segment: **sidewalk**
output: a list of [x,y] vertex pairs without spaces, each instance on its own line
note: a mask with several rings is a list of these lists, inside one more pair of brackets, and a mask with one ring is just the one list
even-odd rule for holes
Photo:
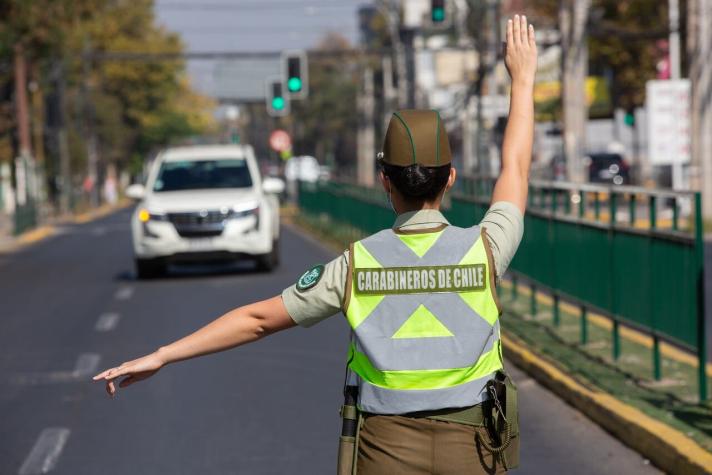
[[55,235],[59,226],[71,224],[81,224],[90,222],[132,205],[132,201],[124,199],[113,205],[106,204],[82,213],[71,215],[67,215],[51,218],[45,223],[40,225],[17,236],[13,235],[13,225],[12,218],[8,215],[4,213],[0,213],[0,254],[5,254],[15,252],[26,247]]

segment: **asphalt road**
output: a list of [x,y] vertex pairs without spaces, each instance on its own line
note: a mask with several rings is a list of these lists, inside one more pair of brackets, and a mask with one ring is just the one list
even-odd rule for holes
[[[199,327],[233,307],[277,294],[311,265],[328,260],[332,254],[314,242],[286,228],[281,241],[282,266],[272,274],[255,273],[246,265],[229,268],[178,269],[174,275],[154,281],[137,281],[133,278],[127,211],[96,222],[64,228],[62,234],[12,255],[0,257],[0,474],[56,474],[334,474],[339,425],[338,411],[346,352],[347,325],[340,315],[307,330],[297,328],[241,349],[169,366],[151,380],[120,392],[114,400],[107,397],[101,384],[89,381],[95,370],[144,354]],[[523,374],[511,368],[521,390],[522,455],[520,473],[637,474],[658,473],[641,458]]]

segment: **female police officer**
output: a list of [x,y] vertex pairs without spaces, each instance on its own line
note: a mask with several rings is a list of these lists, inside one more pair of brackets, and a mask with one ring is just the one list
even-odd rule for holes
[[533,87],[537,56],[533,27],[517,15],[507,24],[506,65],[512,79],[510,114],[503,145],[501,173],[493,190],[492,204],[480,225],[465,229],[451,226],[438,210],[444,193],[455,181],[447,137],[435,111],[397,111],[391,119],[380,158],[382,183],[397,216],[394,226],[353,244],[343,255],[324,266],[314,266],[280,296],[235,309],[188,336],[147,355],[95,375],[94,380],[105,379],[107,392],[115,394],[114,380],[121,377],[120,388],[150,377],[166,364],[239,346],[296,325],[309,326],[343,310],[352,329],[348,363],[348,383],[358,389],[357,404],[363,416],[359,424],[358,474],[402,473],[497,473],[506,469],[506,457],[499,457],[497,434],[487,430],[483,407],[498,395],[492,383],[502,369],[498,306],[494,289],[495,276],[502,276],[521,239],[533,134]]

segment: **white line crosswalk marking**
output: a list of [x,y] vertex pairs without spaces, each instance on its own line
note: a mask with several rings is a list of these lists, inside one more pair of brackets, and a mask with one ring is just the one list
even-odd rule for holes
[[110,331],[114,329],[118,323],[120,316],[118,313],[106,313],[101,315],[97,321],[95,326],[95,330],[99,332],[106,332]]
[[132,287],[123,287],[119,289],[118,289],[115,294],[115,298],[118,300],[127,300],[131,298],[133,294],[134,290]]
[[32,449],[19,470],[18,475],[36,475],[48,473],[55,467],[70,434],[70,430],[66,428],[46,428],[40,434]]

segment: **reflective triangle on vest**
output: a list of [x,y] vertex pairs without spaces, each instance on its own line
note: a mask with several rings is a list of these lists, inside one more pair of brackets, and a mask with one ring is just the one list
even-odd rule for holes
[[452,337],[454,336],[446,326],[441,322],[437,318],[431,311],[421,304],[409,317],[397,331],[393,334],[392,338],[396,339],[413,338]]

